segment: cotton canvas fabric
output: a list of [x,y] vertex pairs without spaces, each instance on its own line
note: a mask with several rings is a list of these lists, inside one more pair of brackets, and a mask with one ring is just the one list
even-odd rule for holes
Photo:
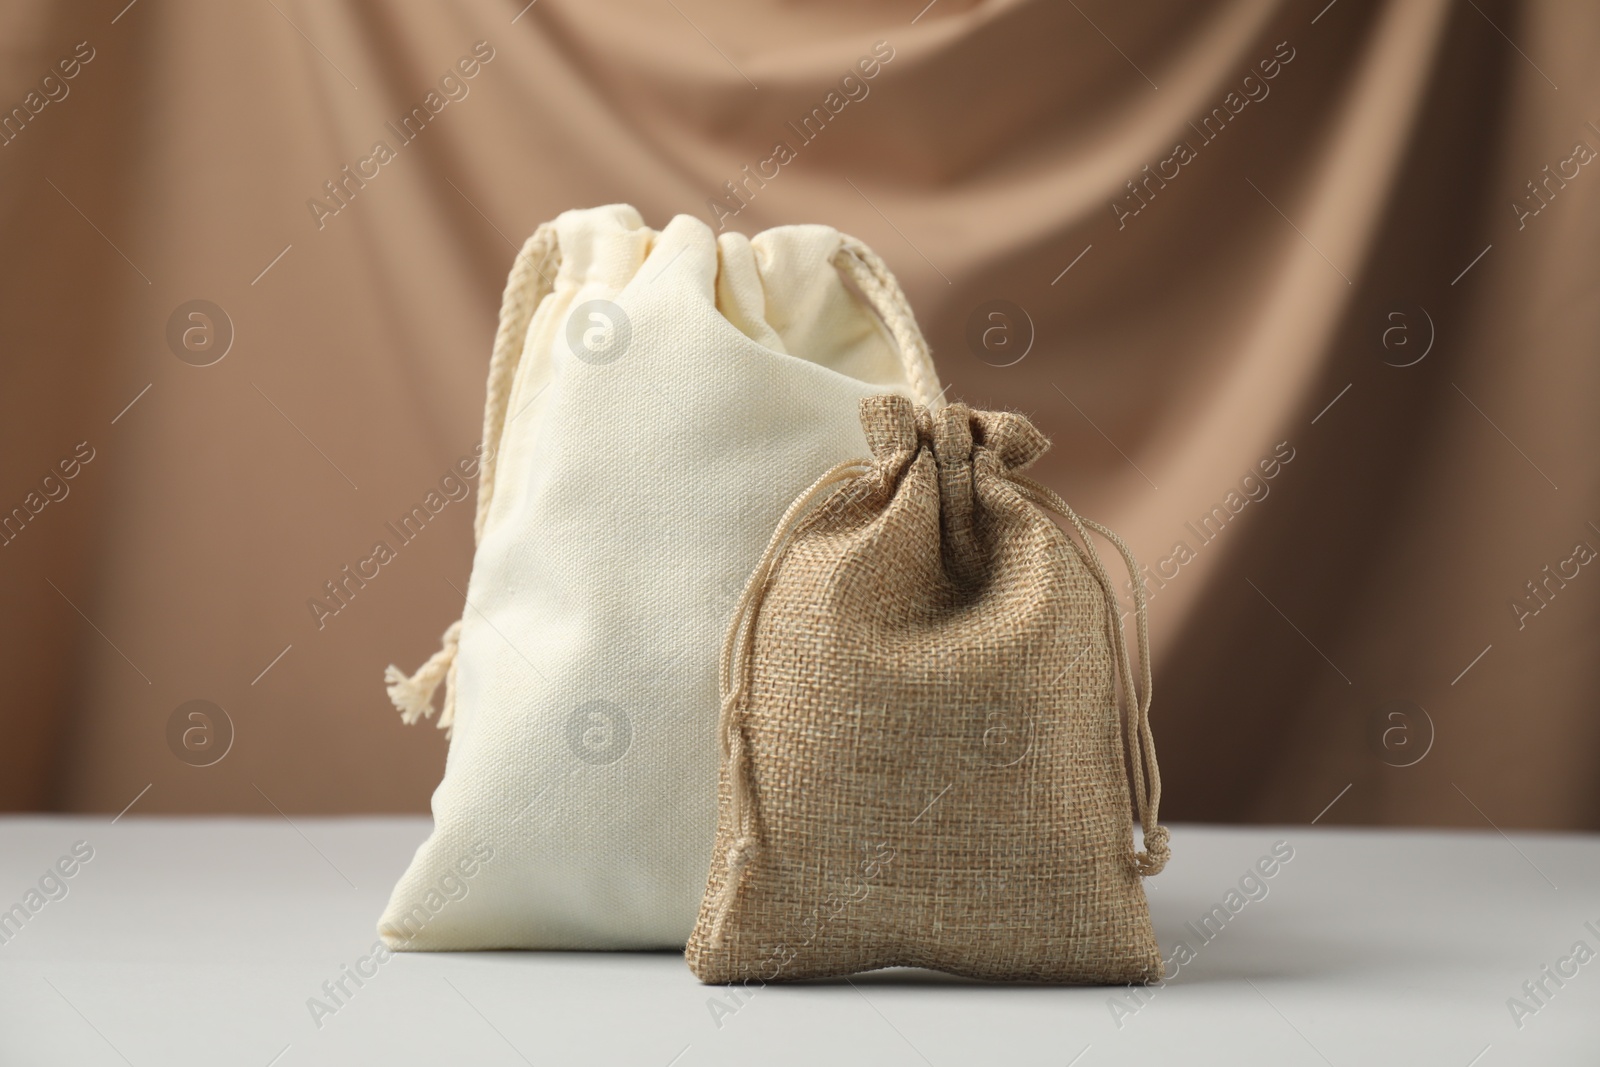
[[[982,979],[1115,983],[1155,981],[1163,971],[1140,879],[1165,864],[1167,834],[1155,822],[1160,785],[1147,725],[1148,676],[1123,730],[1115,678],[1134,696],[1114,594],[1085,526],[1057,497],[1019,475],[1049,444],[1024,416],[952,406],[918,413],[904,396],[881,396],[862,403],[862,419],[874,458],[793,527],[776,535],[728,636],[718,837],[701,913],[686,953],[690,967],[705,983],[759,982],[832,976],[891,966],[919,966]],[[1125,751],[1130,752],[1148,850],[1135,852]],[[1061,509],[1085,539],[1076,543],[1051,521],[1040,504]]]
[[379,931],[391,947],[411,949],[634,949],[682,947],[695,919],[716,826],[717,649],[733,606],[777,519],[818,469],[860,453],[866,444],[854,411],[860,398],[887,390],[933,404],[940,391],[926,348],[892,277],[865,247],[826,226],[781,227],[748,239],[681,215],[658,233],[621,205],[566,213],[531,237],[511,273],[490,373],[476,554],[461,621],[446,634],[445,648],[412,679],[391,672],[391,693],[412,718],[426,713],[442,677],[448,689],[440,721],[453,729],[444,777],[432,800],[436,826],[394,891]]

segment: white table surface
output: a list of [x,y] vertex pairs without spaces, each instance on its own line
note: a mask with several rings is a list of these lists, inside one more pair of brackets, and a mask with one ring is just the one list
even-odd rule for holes
[[[0,910],[15,904],[76,841],[87,841],[95,854],[0,950],[0,1064],[297,1066],[309,1064],[630,1064],[659,1067],[711,1064],[1055,1065],[1154,1064],[1411,1065],[1600,1064],[1600,957],[1585,964],[1518,1025],[1506,1002],[1584,941],[1599,953],[1600,871],[1600,836],[1177,826],[1173,861],[1150,895],[1162,951],[1187,938],[1197,956],[1135,1012],[1112,1013],[1125,991],[1101,988],[1000,987],[907,970],[760,990],[730,1014],[710,1007],[727,993],[697,984],[676,953],[398,954],[317,1027],[306,1001],[371,948],[386,895],[430,825],[423,819],[148,819],[120,818],[14,817],[0,820]],[[1295,857],[1204,946],[1188,930],[1279,840],[1291,842]]]

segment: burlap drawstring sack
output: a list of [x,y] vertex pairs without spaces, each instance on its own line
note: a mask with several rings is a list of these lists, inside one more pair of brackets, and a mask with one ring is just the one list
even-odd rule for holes
[[630,206],[566,212],[530,237],[508,279],[489,370],[474,560],[459,619],[445,630],[442,648],[411,675],[390,667],[387,690],[407,723],[431,716],[452,734],[443,779],[433,797],[434,828],[393,891],[378,928],[389,947],[403,950],[682,948],[695,922],[716,824],[718,650],[729,615],[779,516],[816,473],[867,448],[855,408],[861,398],[894,391],[933,405],[942,390],[903,294],[882,261],[861,243],[827,226],[785,226],[749,237],[681,215],[657,232]]
[[[1123,541],[1020,473],[1048,448],[1049,441],[1021,415],[951,406],[932,413],[897,395],[863,399],[860,419],[874,459],[838,465],[794,501],[751,576],[724,644],[719,827],[700,915],[685,954],[694,974],[707,983],[764,982],[842,975],[889,966],[919,966],[982,979],[1085,983],[1148,982],[1163,973],[1140,878],[1160,872],[1168,856],[1168,831],[1156,824],[1161,786],[1148,719],[1150,684],[1146,609],[1140,585],[1133,583],[1142,680],[1136,692],[1112,582],[1087,533],[1093,529],[1117,547],[1135,576],[1139,568]],[[1125,751],[1143,834],[1143,850],[1135,849]],[[1082,539],[1070,539],[1044,512],[1059,512]],[[1129,705],[1123,722],[1114,674]]]

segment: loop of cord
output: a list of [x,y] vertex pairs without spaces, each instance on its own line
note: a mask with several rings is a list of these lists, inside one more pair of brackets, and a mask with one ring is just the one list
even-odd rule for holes
[[834,258],[835,267],[850,278],[875,310],[895,341],[916,404],[936,411],[945,403],[929,347],[918,326],[902,289],[884,261],[865,244],[854,238],[842,236],[840,251]]

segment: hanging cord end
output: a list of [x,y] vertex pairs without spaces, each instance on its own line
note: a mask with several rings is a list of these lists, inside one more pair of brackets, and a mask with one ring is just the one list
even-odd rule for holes
[[420,674],[416,679],[410,677],[392,664],[386,667],[384,677],[389,698],[401,715],[403,722],[409,726],[425,715],[431,715],[433,689],[424,687]]
[[433,697],[443,683],[446,688],[444,703],[437,725],[441,729],[450,730],[453,725],[454,713],[455,664],[458,651],[461,625],[459,619],[443,635],[441,649],[426,661],[414,675],[407,676],[394,665],[389,665],[385,671],[386,690],[390,699],[407,725],[416,723],[420,718],[433,716]]
[[824,490],[836,483],[855,479],[873,469],[870,461],[857,459],[838,464],[822,475],[792,503],[778,523],[764,553],[743,590],[724,639],[719,662],[719,688],[722,694],[718,730],[730,791],[729,808],[731,832],[739,832],[726,853],[727,875],[715,902],[709,940],[710,948],[721,949],[724,930],[745,870],[757,844],[753,811],[755,801],[746,743],[737,721],[747,689],[750,657],[757,622],[769,580],[799,519]]
[[1160,873],[1170,858],[1170,834],[1166,826],[1154,825],[1144,832],[1144,850],[1134,854],[1133,859],[1134,868],[1141,877],[1150,877]]
[[711,949],[722,948],[724,929],[737,893],[744,871],[748,864],[755,847],[755,841],[752,835],[743,835],[734,841],[727,854],[727,871],[724,883],[718,895],[715,907],[716,912],[709,940]]

